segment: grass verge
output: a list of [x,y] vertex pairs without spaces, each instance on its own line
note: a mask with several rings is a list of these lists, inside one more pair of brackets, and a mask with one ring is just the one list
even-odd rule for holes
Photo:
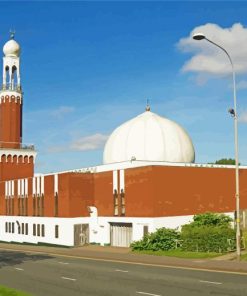
[[223,255],[222,254],[210,252],[211,253],[205,252],[193,252],[183,251],[176,249],[178,250],[160,251],[152,251],[148,250],[136,251],[137,250],[133,251],[135,253],[152,255],[161,256],[177,257],[180,258],[194,259],[201,258],[199,259],[213,258],[219,256]]
[[0,295],[3,296],[31,296],[31,294],[28,294],[24,292],[20,291],[19,291],[12,289],[2,286],[0,286]]
[[241,260],[243,260],[247,261],[247,254],[243,254],[242,256],[241,254]]

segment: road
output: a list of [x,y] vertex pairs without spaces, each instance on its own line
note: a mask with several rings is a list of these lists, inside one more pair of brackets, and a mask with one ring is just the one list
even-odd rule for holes
[[222,296],[241,296],[247,295],[247,275],[234,273],[214,272],[208,271],[173,268],[114,262],[71,258],[64,256],[53,256],[42,254],[33,254],[22,252],[0,251],[0,284],[28,292],[32,295],[43,296],[112,296],[138,295],[163,296],[197,296],[211,295]]

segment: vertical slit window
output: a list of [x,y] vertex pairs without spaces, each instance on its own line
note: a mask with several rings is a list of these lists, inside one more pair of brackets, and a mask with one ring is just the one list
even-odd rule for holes
[[26,197],[25,200],[25,216],[28,216],[28,197]]
[[18,197],[18,216],[22,215],[21,214],[21,213],[20,210],[21,212],[20,207],[20,197]]
[[36,224],[33,224],[33,236],[36,236]]
[[28,223],[25,223],[25,235],[28,235]]
[[36,205],[35,194],[33,197],[33,216],[36,216]]
[[40,236],[40,224],[37,224],[37,236]]
[[41,199],[41,216],[44,216],[44,194],[42,194]]
[[118,211],[118,194],[116,189],[114,189],[113,202],[114,200],[114,216],[118,216],[119,212]]
[[59,238],[59,226],[57,225],[55,225],[55,238]]
[[22,230],[22,234],[24,234],[24,223],[22,223],[21,230]]
[[55,206],[54,204],[55,207],[54,214],[55,217],[59,216],[58,215],[58,195],[56,192],[54,199]]
[[8,222],[5,222],[5,232],[8,233]]
[[42,224],[41,233],[42,237],[46,236],[45,235],[45,226],[46,225]]
[[16,232],[15,231],[14,227],[15,229],[14,225],[15,226],[14,222],[12,222],[12,223],[12,233]]
[[125,194],[123,189],[121,189],[121,195],[120,193],[121,203],[121,215],[124,216],[125,214]]

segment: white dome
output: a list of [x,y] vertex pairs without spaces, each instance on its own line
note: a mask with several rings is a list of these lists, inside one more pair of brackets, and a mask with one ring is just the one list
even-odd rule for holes
[[115,129],[108,139],[105,146],[103,160],[104,164],[124,161],[128,161],[132,159],[150,161],[184,162],[189,163],[194,162],[195,158],[195,153],[192,141],[184,129],[176,123],[149,111],[147,111],[128,121]]
[[3,48],[3,52],[6,57],[9,56],[19,57],[20,53],[20,45],[14,40],[12,39],[5,43],[5,44]]

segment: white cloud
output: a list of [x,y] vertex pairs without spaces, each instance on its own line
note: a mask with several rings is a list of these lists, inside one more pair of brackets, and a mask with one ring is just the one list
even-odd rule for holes
[[243,123],[247,123],[247,111],[243,111],[240,115],[238,119],[238,121]]
[[85,137],[83,137],[75,141],[70,145],[70,149],[72,150],[85,151],[91,150],[95,150],[99,149],[103,147],[105,143],[108,138],[108,135],[104,135],[99,133]]
[[61,118],[65,115],[69,113],[70,113],[74,112],[75,108],[70,106],[61,106],[56,109],[52,111],[51,110],[51,115],[57,118]]
[[247,89],[247,81],[246,80],[243,80],[239,81],[236,85],[236,86],[238,90],[243,89]]
[[243,74],[243,73],[247,73],[247,28],[242,25],[243,24],[237,23],[233,24],[231,28],[223,28],[216,24],[209,23],[204,25],[196,27],[193,29],[188,37],[180,39],[177,45],[180,50],[184,52],[193,54],[192,58],[185,63],[182,68],[182,72],[194,72],[200,75],[205,74],[223,76],[231,73],[231,67],[227,57],[220,49],[204,40],[198,41],[195,40],[191,37],[196,33],[203,33],[209,39],[220,45],[226,49],[230,55],[233,61],[236,72]]

